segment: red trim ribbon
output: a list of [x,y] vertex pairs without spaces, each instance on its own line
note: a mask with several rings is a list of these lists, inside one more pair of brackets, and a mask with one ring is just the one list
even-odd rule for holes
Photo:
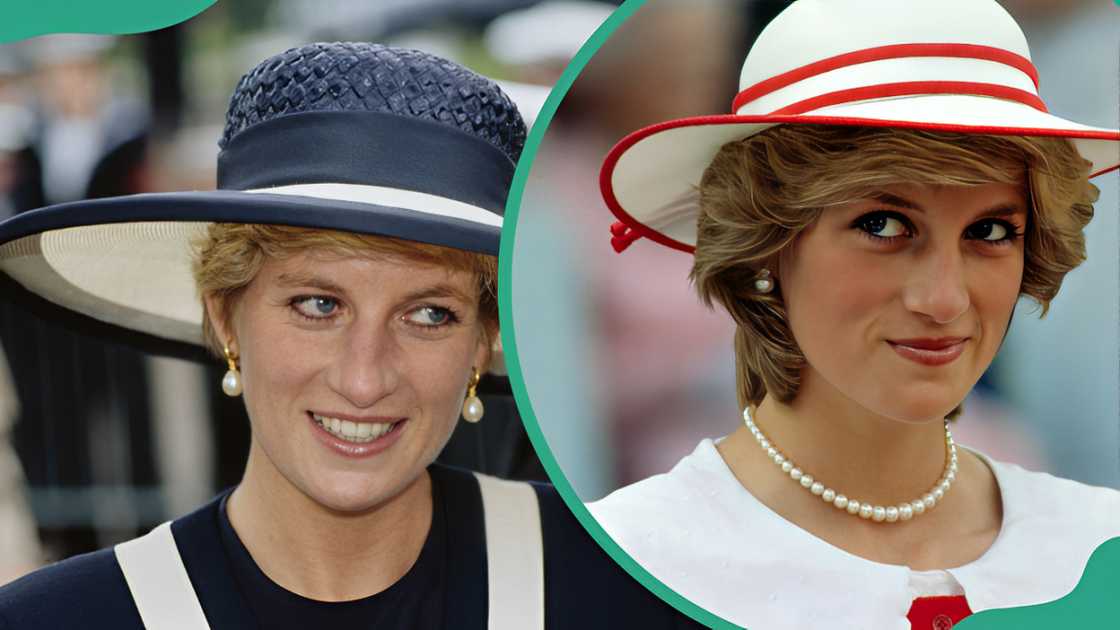
[[[1004,64],[1021,71],[1029,77],[1037,88],[1039,82],[1037,71],[1029,59],[1005,49],[971,44],[931,43],[927,44],[900,44],[870,48],[834,56],[796,68],[757,83],[740,92],[732,102],[732,112],[736,112],[744,105],[766,95],[805,79],[844,67],[875,61],[911,57],[943,57],[976,59]],[[913,83],[949,84],[957,82],[930,81]],[[1030,93],[1003,86],[994,86],[1024,94]]]
[[629,247],[633,242],[642,237],[639,233],[628,225],[621,221],[617,221],[610,226],[611,238],[611,244],[616,253],[620,253]]

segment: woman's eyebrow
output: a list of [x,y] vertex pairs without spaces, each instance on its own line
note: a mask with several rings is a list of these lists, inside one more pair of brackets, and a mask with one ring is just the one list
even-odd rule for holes
[[894,194],[883,192],[878,192],[871,196],[870,199],[877,202],[913,210],[919,212],[924,212],[923,208],[914,202]]
[[1012,202],[1007,202],[992,207],[982,211],[977,216],[978,218],[1001,217],[1006,217],[1021,214],[1025,214],[1026,210],[1019,204]]
[[474,301],[474,297],[461,289],[450,284],[441,283],[436,285],[423,288],[406,295],[403,301],[411,301],[432,298],[444,298],[448,297],[468,302]]
[[321,277],[297,272],[293,273],[289,272],[279,274],[277,282],[280,286],[287,287],[314,287],[325,291],[338,294],[346,294],[345,289],[336,283]]
[[[328,279],[318,276],[297,272],[284,272],[277,277],[277,284],[283,287],[312,287],[340,295],[344,295],[348,292],[340,285]],[[473,300],[473,296],[452,284],[444,283],[439,283],[409,293],[404,296],[403,301],[411,301],[429,298],[439,298],[448,297],[468,301]]]
[[[1004,217],[1023,213],[1027,211],[1018,202],[1002,202],[976,213],[977,218]],[[869,197],[874,201],[885,204],[908,209],[921,213],[925,211],[920,205],[905,198],[892,193],[880,192]]]

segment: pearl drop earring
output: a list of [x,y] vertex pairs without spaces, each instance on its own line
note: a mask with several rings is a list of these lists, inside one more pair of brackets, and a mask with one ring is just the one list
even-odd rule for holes
[[237,364],[237,355],[230,350],[228,346],[224,346],[224,352],[229,368],[222,380],[221,386],[223,391],[227,396],[236,397],[242,393],[242,387],[241,376]]
[[472,376],[468,388],[468,392],[462,408],[462,415],[465,420],[472,423],[477,423],[483,418],[484,408],[482,401],[476,396],[476,388],[480,380],[481,376],[477,368],[472,366]]
[[758,277],[754,282],[755,291],[762,294],[768,294],[774,289],[774,282],[771,278],[771,270],[763,268],[759,273]]

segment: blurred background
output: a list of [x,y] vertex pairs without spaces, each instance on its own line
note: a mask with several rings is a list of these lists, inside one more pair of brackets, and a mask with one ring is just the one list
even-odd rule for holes
[[[616,488],[669,469],[702,439],[730,434],[742,421],[735,397],[731,319],[701,306],[687,280],[692,257],[641,239],[620,255],[611,249],[609,227],[615,220],[599,196],[598,175],[602,159],[613,144],[633,130],[671,118],[729,112],[743,58],[762,27],[789,3],[783,0],[650,0],[607,41],[579,76],[551,122],[533,164],[517,222],[513,264],[512,305],[518,355],[533,410],[557,460],[582,499],[595,500]],[[1120,349],[1118,339],[1120,266],[1118,174],[1114,172],[1093,180],[1102,191],[1087,237],[1088,262],[1069,274],[1047,317],[1039,321],[1036,304],[1022,301],[998,359],[967,401],[953,432],[959,441],[998,459],[1092,484],[1120,487]],[[1107,0],[1001,0],[1026,32],[1049,111],[1093,126],[1120,127],[1120,7]]]
[[[515,0],[234,0],[221,2],[182,25],[145,34],[117,37],[74,35],[46,36],[0,46],[0,219],[47,204],[119,194],[214,188],[217,147],[228,99],[240,75],[268,56],[315,40],[373,41],[427,50],[499,79],[530,123],[568,59],[614,8],[598,2]],[[250,437],[242,403],[218,393],[224,366],[199,352],[194,361],[153,356],[123,345],[103,341],[72,323],[45,319],[35,301],[16,300],[10,279],[0,278],[0,584],[49,561],[113,544],[190,511],[240,478]],[[479,391],[486,401],[487,419],[461,439],[458,430],[442,459],[469,465],[484,456],[502,459],[502,475],[543,478],[519,423],[504,379],[492,379],[489,395],[485,379]],[[522,439],[499,434],[498,414],[508,416]],[[502,452],[479,455],[497,444]]]

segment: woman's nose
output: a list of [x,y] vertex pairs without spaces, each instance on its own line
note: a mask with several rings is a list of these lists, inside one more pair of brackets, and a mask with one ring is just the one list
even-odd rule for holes
[[368,409],[379,401],[393,393],[399,383],[399,347],[388,332],[371,328],[360,328],[355,324],[351,331],[342,342],[345,347],[329,370],[328,385],[357,409]]
[[958,319],[969,309],[971,302],[966,278],[964,262],[959,251],[928,252],[919,258],[904,290],[903,303],[908,310],[925,316],[937,324],[948,324]]

